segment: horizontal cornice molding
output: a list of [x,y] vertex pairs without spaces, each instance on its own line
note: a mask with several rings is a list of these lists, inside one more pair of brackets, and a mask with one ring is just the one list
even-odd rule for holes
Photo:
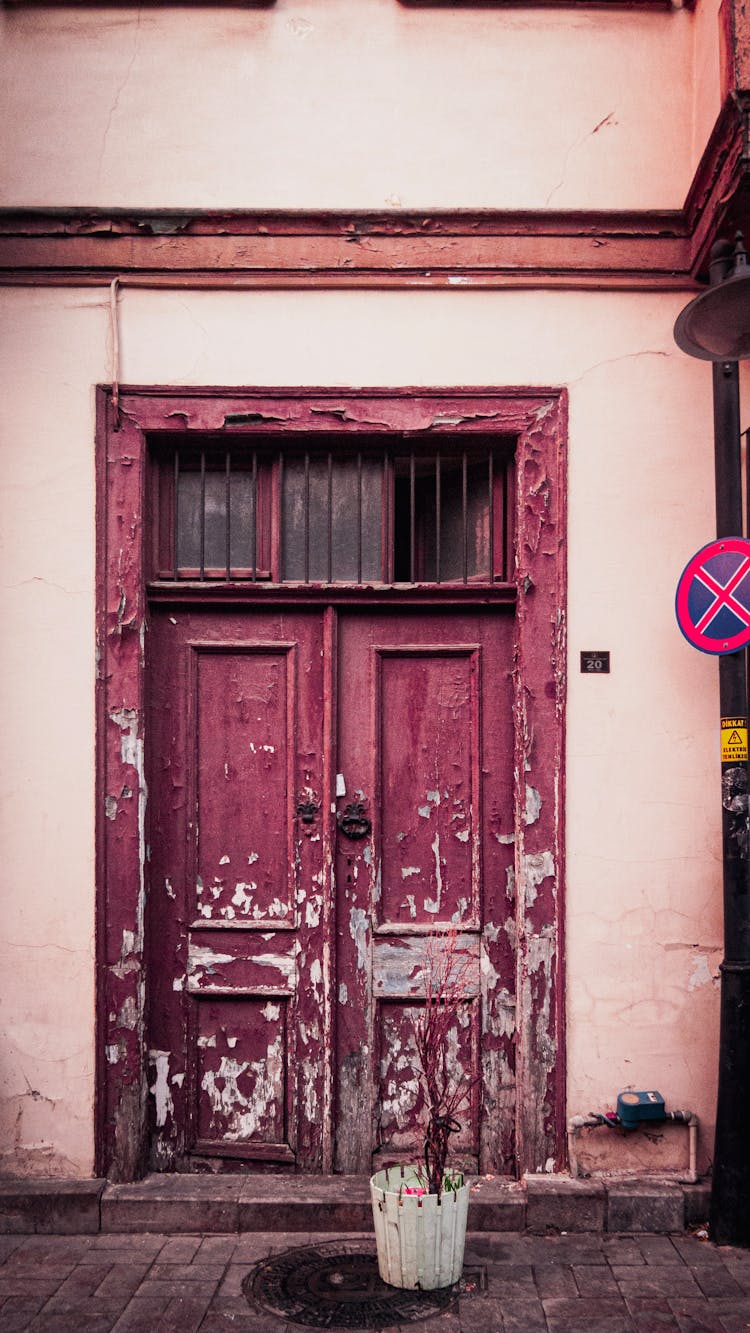
[[496,288],[509,287],[682,288],[702,275],[711,242],[721,230],[750,222],[748,129],[750,101],[745,94],[728,96],[697,170],[683,208],[675,211],[447,211],[379,212],[111,210],[81,208],[0,210],[0,284],[99,285],[115,280],[138,286],[209,288]]
[[147,285],[258,287],[465,286],[490,287],[552,281],[606,279],[616,285],[639,278],[668,282],[688,268],[690,243],[679,214],[636,215],[516,213],[323,213],[181,214],[157,212],[100,213],[73,211],[57,214],[27,212],[0,215],[0,267],[4,281],[105,282],[117,277]]

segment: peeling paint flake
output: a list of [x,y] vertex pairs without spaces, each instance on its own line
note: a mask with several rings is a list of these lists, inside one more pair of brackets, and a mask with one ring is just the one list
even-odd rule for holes
[[539,819],[542,808],[542,799],[538,790],[534,787],[527,783],[526,785],[525,810],[525,822],[526,826],[534,824]]
[[703,986],[711,984],[715,987],[719,985],[719,975],[712,972],[707,954],[698,954],[693,959],[693,970],[688,982],[688,990],[691,992]]
[[193,945],[190,949],[188,964],[189,973],[199,969],[211,970],[218,966],[234,961],[231,954],[219,953],[207,946],[199,946]]
[[365,970],[367,957],[367,948],[366,937],[369,924],[366,913],[362,908],[352,907],[350,911],[350,934],[355,944],[357,952],[357,970]]
[[[253,912],[253,894],[257,889],[257,883],[239,881],[235,883],[235,890],[231,901],[234,906],[240,909],[243,915],[247,916]],[[260,915],[258,910],[255,915]]]
[[156,1124],[159,1128],[166,1126],[167,1118],[173,1114],[174,1106],[169,1084],[169,1066],[170,1052],[157,1050],[149,1050],[149,1061],[155,1066],[155,1078],[154,1083],[149,1085],[149,1090],[155,1100],[156,1106]]
[[554,857],[550,851],[544,851],[523,856],[523,869],[526,891],[526,903],[531,906],[536,901],[538,888],[545,879],[554,877],[555,873]]
[[[265,1058],[257,1061],[241,1061],[232,1056],[222,1056],[218,1068],[207,1070],[202,1077],[201,1088],[208,1096],[214,1125],[224,1138],[235,1142],[249,1140],[263,1133],[269,1122],[274,1123],[278,1091],[283,1082],[283,1057],[281,1033],[268,1047]],[[240,1077],[248,1092],[239,1086]]]

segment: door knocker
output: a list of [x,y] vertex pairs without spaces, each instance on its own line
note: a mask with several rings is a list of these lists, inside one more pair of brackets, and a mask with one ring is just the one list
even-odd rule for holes
[[353,840],[360,840],[368,837],[372,829],[371,820],[365,815],[363,803],[359,801],[348,804],[343,811],[338,813],[337,818],[339,828],[342,834]]

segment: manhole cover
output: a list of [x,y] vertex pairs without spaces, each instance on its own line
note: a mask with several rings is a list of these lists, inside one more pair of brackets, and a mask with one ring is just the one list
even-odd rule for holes
[[337,1329],[375,1329],[425,1320],[453,1305],[458,1297],[483,1289],[486,1284],[484,1269],[465,1269],[461,1281],[452,1287],[427,1292],[407,1291],[387,1285],[379,1277],[376,1255],[371,1243],[339,1242],[291,1250],[262,1261],[244,1279],[242,1286],[249,1303],[280,1318],[307,1327]]

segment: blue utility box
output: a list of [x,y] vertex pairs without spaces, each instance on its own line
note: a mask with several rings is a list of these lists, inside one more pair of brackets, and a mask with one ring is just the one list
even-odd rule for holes
[[618,1094],[617,1105],[617,1115],[620,1122],[625,1128],[635,1128],[644,1122],[665,1120],[666,1112],[664,1099],[658,1091],[625,1091]]

